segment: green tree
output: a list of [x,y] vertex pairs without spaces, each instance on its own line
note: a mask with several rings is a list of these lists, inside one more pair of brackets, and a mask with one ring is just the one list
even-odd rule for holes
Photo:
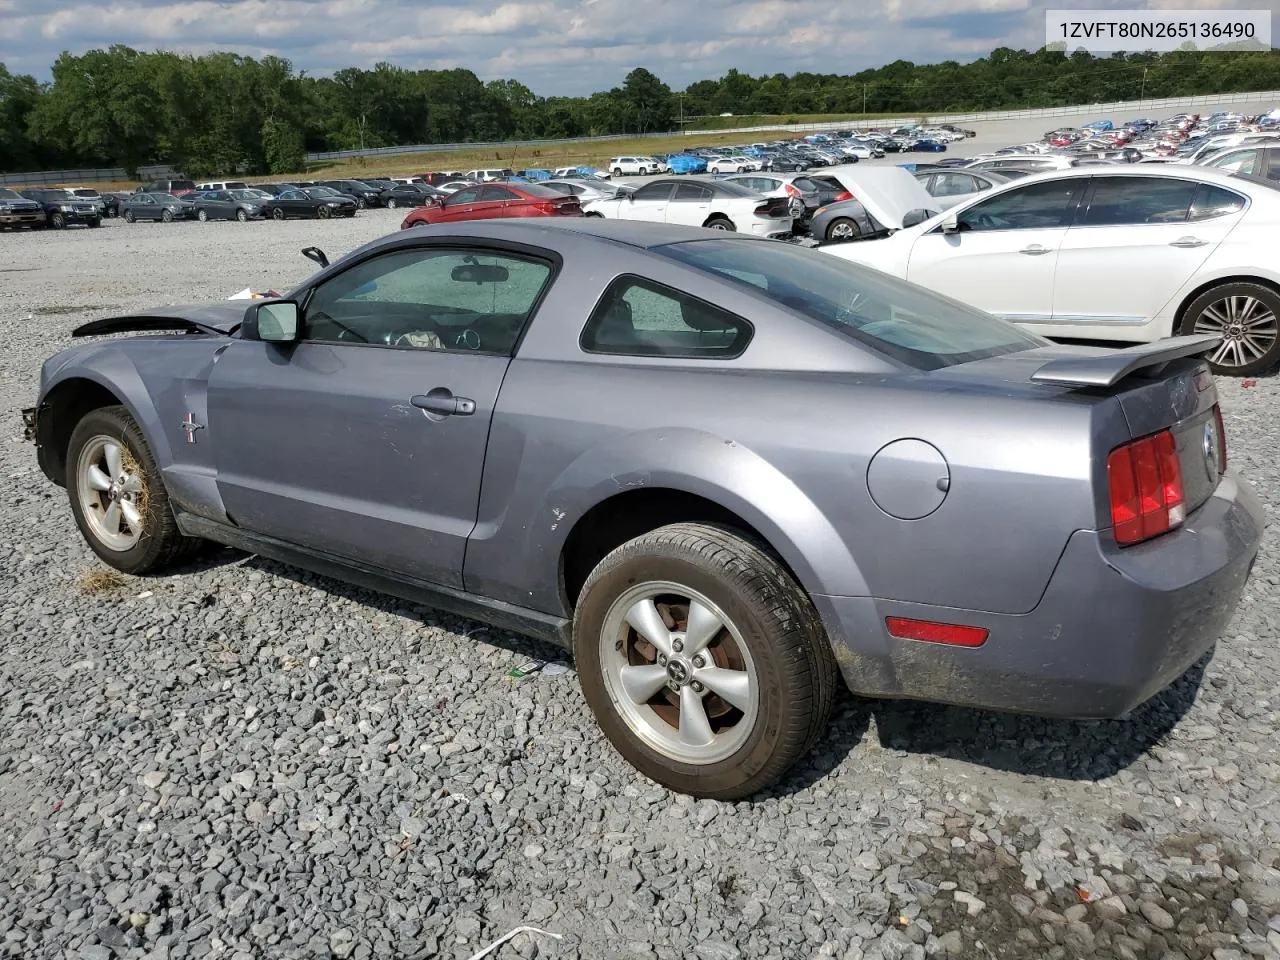
[[645,132],[670,129],[672,125],[672,96],[670,88],[646,68],[638,67],[627,74],[620,92],[614,95],[625,115],[624,122],[637,132]]
[[0,62],[0,170],[16,171],[29,169],[39,161],[39,153],[28,132],[29,120],[43,94],[41,87],[32,76],[11,74],[4,64]]

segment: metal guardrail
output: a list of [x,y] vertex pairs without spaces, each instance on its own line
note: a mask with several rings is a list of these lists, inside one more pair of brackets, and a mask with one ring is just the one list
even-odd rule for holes
[[[1095,115],[1099,117],[1120,114],[1130,115],[1205,107],[1225,107],[1234,104],[1280,104],[1280,90],[1202,95],[1177,98],[1159,98],[1020,110],[919,114],[894,118],[879,117],[872,121],[844,120],[802,124],[773,124],[715,129],[689,129],[638,134],[618,134],[576,138],[437,144],[422,144],[311,153],[307,155],[308,163],[357,158],[490,149],[505,151],[674,136],[745,134],[770,131],[813,132],[825,130],[899,126],[924,121],[928,124],[996,121]],[[128,179],[122,168],[105,168],[0,174],[0,185],[34,185],[82,182],[98,182]],[[155,179],[177,175],[169,165],[139,168],[141,179]]]
[[[97,182],[123,181],[131,179],[123,168],[109,168],[71,169],[0,174],[0,186],[35,186],[58,185]],[[138,173],[141,180],[146,180],[177,177],[177,173],[168,165],[139,167]]]

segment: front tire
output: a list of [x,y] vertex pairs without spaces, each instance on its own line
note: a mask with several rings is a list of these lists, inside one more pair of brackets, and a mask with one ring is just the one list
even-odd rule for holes
[[246,210],[242,209],[237,209],[236,216],[236,220],[243,223],[249,221],[249,216]]
[[328,206],[322,205],[316,209],[316,219],[327,219],[331,217],[332,213],[331,209]]
[[398,206],[398,201],[394,198],[389,198],[386,205],[388,209],[396,209]]
[[209,219],[208,211],[202,208],[198,211],[197,215],[197,219],[201,222],[207,222]]
[[279,207],[277,207],[272,210],[272,218],[278,221],[282,221],[286,219],[286,215],[284,209]]
[[67,450],[67,489],[75,521],[89,546],[107,564],[123,572],[136,575],[158,572],[186,558],[200,545],[200,541],[183,536],[178,529],[163,480],[143,434],[124,406],[98,408],[85,415],[73,430]]
[[164,223],[171,223],[174,219],[174,213],[170,210],[166,209],[162,211],[161,218]]
[[674,524],[629,541],[606,556],[587,579],[574,614],[573,647],[584,695],[600,726],[615,748],[642,773],[668,788],[701,797],[731,800],[748,796],[776,782],[813,745],[825,729],[834,698],[837,673],[831,649],[812,604],[781,564],[760,546],[732,531],[703,524]]
[[136,222],[136,216],[132,210],[127,210],[124,214],[124,219],[126,222],[131,224]]
[[612,172],[613,177],[618,177],[622,176],[622,169],[619,167],[615,167]]
[[1233,376],[1253,376],[1268,372],[1280,362],[1280,294],[1269,287],[1249,282],[1229,282],[1210,288],[1190,303],[1184,311],[1180,329],[1182,334],[1213,334],[1222,336],[1221,344],[1207,356],[1214,374]]
[[855,239],[860,235],[860,229],[855,220],[845,217],[838,217],[828,225],[826,232],[826,240],[834,242],[843,242]]
[[53,229],[64,229],[68,226],[66,220],[63,214],[59,212],[55,212],[50,215],[49,224]]

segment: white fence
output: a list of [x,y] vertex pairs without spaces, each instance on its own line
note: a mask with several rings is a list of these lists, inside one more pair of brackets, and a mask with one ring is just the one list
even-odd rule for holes
[[918,114],[896,118],[880,118],[858,121],[847,120],[804,124],[775,124],[719,129],[685,129],[686,135],[705,135],[735,133],[751,133],[778,130],[797,132],[868,127],[885,128],[921,122],[922,116],[927,124],[965,122],[969,123],[1092,115],[1102,118],[1109,117],[1120,120],[1143,114],[1154,114],[1157,120],[1173,112],[1192,110],[1199,107],[1222,108],[1247,104],[1280,105],[1280,91],[1228,93],[1178,98],[1147,99],[1034,109],[961,113]]

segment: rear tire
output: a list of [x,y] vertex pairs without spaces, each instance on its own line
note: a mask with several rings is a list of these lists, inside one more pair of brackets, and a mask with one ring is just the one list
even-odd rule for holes
[[710,218],[704,225],[707,228],[715,230],[730,232],[736,232],[736,228],[732,221],[721,215],[717,215]]
[[821,738],[831,711],[838,675],[831,647],[810,600],[781,564],[758,544],[728,529],[690,523],[663,527],[625,543],[606,556],[586,580],[574,614],[573,648],[583,693],[603,732],[621,755],[645,775],[671,789],[696,796],[732,800],[752,795],[778,781]]
[[619,167],[615,167],[612,172],[614,177],[618,177],[622,176],[622,169]]
[[124,214],[124,219],[126,222],[131,224],[136,222],[136,216],[132,210],[126,210]]
[[100,228],[102,225],[102,218],[96,218],[92,220],[88,224],[90,228]]
[[209,218],[208,211],[202,208],[198,211],[197,215],[197,219],[201,222],[207,222]]
[[367,209],[368,203],[365,199],[361,198],[357,200],[357,209]]
[[1179,331],[1184,334],[1219,334],[1223,336],[1222,344],[1208,355],[1211,369],[1215,374],[1227,376],[1254,376],[1268,372],[1280,364],[1280,295],[1270,287],[1251,282],[1228,282],[1210,288],[1188,304],[1183,313]]
[[[72,432],[67,451],[67,489],[75,521],[90,548],[108,565],[123,572],[136,575],[157,572],[185,560],[201,547],[203,542],[180,534],[161,475],[142,432],[124,406],[109,406],[86,413]],[[100,489],[106,481],[111,485],[109,490]]]
[[389,198],[386,205],[388,209],[396,209],[398,206],[398,201],[394,198]]
[[282,221],[286,219],[285,211],[281,207],[277,207],[272,210],[272,218],[278,221]]

